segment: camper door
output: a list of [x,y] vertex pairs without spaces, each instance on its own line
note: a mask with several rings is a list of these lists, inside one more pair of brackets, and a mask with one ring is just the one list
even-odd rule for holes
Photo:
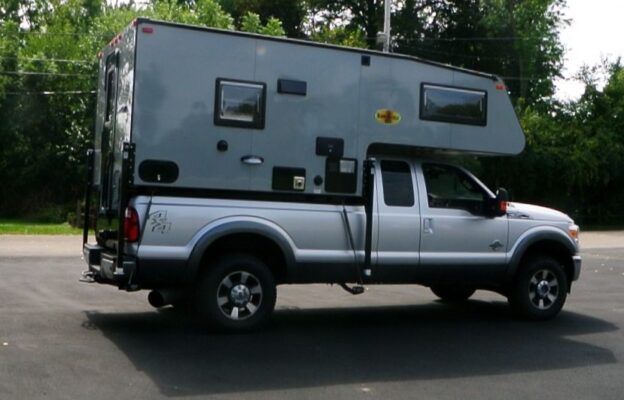
[[115,145],[116,141],[116,132],[117,102],[119,87],[119,52],[115,51],[109,55],[106,59],[104,78],[104,118],[100,138],[100,162],[99,166],[100,172],[100,213],[110,214],[119,203],[120,169],[115,168],[115,162],[119,155]]

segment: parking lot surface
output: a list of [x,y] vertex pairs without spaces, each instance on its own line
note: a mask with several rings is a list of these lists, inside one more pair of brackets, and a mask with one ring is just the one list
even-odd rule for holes
[[561,314],[555,320],[539,323],[516,320],[511,315],[504,297],[479,290],[468,303],[452,306],[437,301],[427,288],[403,285],[371,286],[364,295],[352,296],[333,285],[279,286],[277,309],[270,325],[260,332],[243,335],[213,335],[182,312],[167,308],[156,311],[146,303],[147,292],[127,293],[108,286],[77,282],[85,263],[80,259],[80,237],[71,236],[0,236],[0,399],[158,399],[165,398],[274,399],[360,399],[364,398],[403,399],[621,399],[624,392],[624,233],[618,232],[583,234],[583,270]]

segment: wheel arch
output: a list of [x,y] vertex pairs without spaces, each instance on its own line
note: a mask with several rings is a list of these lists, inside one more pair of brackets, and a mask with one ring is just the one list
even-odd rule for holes
[[218,225],[205,228],[199,234],[189,258],[189,278],[192,282],[211,259],[215,259],[223,254],[239,252],[256,256],[266,264],[274,275],[276,282],[281,283],[286,282],[295,263],[294,252],[294,244],[283,229],[271,222],[260,218],[246,218],[221,221]]
[[552,257],[562,264],[568,281],[568,291],[570,288],[574,274],[573,256],[577,253],[577,246],[569,237],[559,230],[555,228],[541,230],[536,232],[528,232],[519,242],[512,256],[508,273],[509,282],[511,282],[528,259],[541,255]]

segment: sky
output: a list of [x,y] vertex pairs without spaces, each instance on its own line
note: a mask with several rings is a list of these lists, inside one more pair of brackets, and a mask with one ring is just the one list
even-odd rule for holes
[[[571,24],[563,29],[560,37],[566,49],[563,75],[567,78],[572,77],[583,64],[592,65],[600,63],[602,56],[614,60],[620,55],[624,60],[624,0],[567,0],[568,7],[565,15],[567,19],[571,19]],[[556,82],[556,97],[562,100],[575,100],[583,93],[584,86],[580,83],[569,79]]]

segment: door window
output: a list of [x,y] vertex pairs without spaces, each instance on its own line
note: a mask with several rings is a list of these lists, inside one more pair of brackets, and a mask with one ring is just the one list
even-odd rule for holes
[[433,208],[463,209],[474,214],[482,214],[484,211],[484,206],[487,194],[470,176],[460,169],[448,165],[432,164],[423,164],[422,168],[427,191],[428,207]]
[[406,162],[401,161],[383,160],[381,162],[382,180],[384,201],[387,206],[410,207],[414,206],[414,193],[411,170],[409,166]]

